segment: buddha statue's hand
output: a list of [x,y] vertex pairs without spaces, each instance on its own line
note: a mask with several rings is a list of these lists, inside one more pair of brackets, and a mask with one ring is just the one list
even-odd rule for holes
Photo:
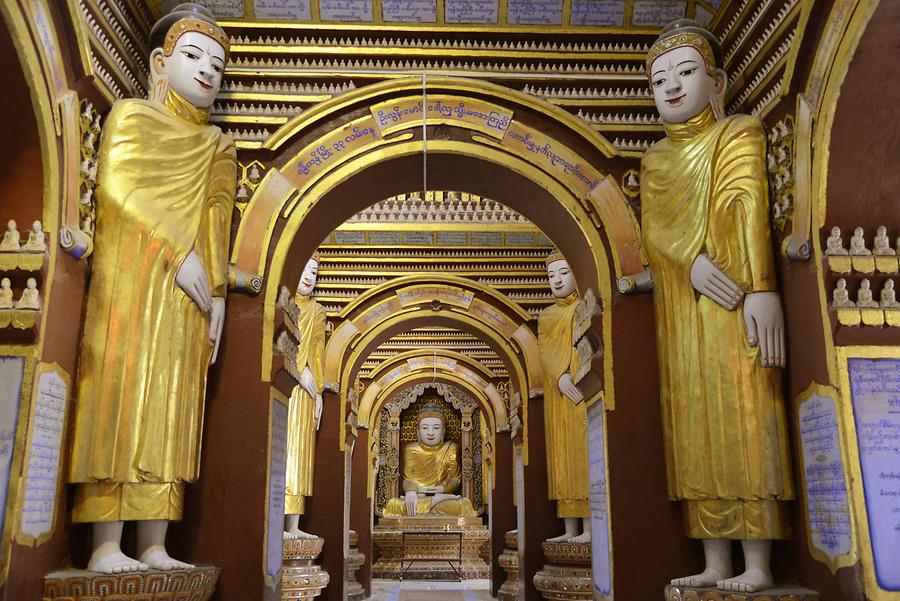
[[307,392],[311,398],[315,399],[319,392],[315,378],[309,366],[307,364],[301,373],[300,384],[301,388]]
[[194,250],[191,250],[180,266],[176,275],[175,282],[197,305],[204,313],[210,313],[212,298],[206,273],[202,263]]
[[315,394],[315,404],[314,413],[316,430],[318,430],[320,426],[323,408],[323,398],[321,394]]
[[784,330],[784,319],[779,295],[775,292],[755,292],[747,295],[744,301],[743,310],[748,342],[752,346],[759,346],[762,367],[785,367],[786,361]]
[[221,297],[213,297],[211,305],[210,315],[209,334],[210,341],[214,345],[213,352],[210,359],[210,365],[215,363],[218,352],[224,323],[225,307],[225,299]]
[[693,263],[691,270],[691,283],[695,290],[711,299],[727,310],[734,310],[743,298],[744,294],[739,286],[704,254],[699,254]]
[[571,373],[566,372],[558,379],[558,387],[559,391],[573,402],[577,404],[583,400],[583,395],[579,388],[575,384]]
[[415,516],[416,514],[418,502],[418,492],[414,490],[406,491],[405,497],[406,513],[407,516]]

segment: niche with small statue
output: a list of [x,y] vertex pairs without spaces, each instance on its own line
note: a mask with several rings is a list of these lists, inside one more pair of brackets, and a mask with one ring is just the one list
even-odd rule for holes
[[388,500],[402,496],[401,483],[403,478],[402,451],[405,445],[417,440],[417,418],[420,408],[427,404],[441,405],[446,421],[445,439],[459,444],[459,453],[461,482],[458,494],[469,499],[479,515],[486,511],[484,507],[481,410],[468,394],[452,385],[439,383],[431,385],[419,385],[398,394],[381,409],[378,422],[381,457],[376,486],[375,514],[381,517]]
[[[17,222],[9,219],[0,241],[0,330],[11,328],[18,330],[30,330],[33,336],[42,306],[40,283],[44,280],[47,252],[46,235],[40,221],[33,221],[27,233],[19,232]],[[15,340],[7,340],[10,336],[4,333],[0,338],[5,342],[27,342],[22,336],[14,335]]]
[[896,237],[896,244],[892,244],[887,226],[877,226],[870,243],[863,227],[855,227],[846,245],[840,227],[834,226],[828,230],[823,248],[827,269],[826,283],[829,309],[839,326],[900,327],[900,305],[896,297],[896,282],[893,276],[900,271],[900,254],[896,251],[900,246],[900,236]]

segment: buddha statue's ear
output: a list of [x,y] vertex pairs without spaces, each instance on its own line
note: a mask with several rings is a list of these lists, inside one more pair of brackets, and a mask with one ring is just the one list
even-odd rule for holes
[[169,82],[165,69],[165,58],[162,47],[158,47],[152,51],[149,58],[151,86],[150,99],[160,103],[164,102],[168,90]]
[[725,117],[725,95],[728,85],[728,74],[722,69],[716,69],[713,76],[716,92],[710,97],[710,106],[716,121]]

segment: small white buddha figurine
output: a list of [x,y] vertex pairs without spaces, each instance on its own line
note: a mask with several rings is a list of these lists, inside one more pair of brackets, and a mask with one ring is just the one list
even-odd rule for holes
[[11,287],[11,282],[9,278],[3,278],[0,281],[0,309],[9,309],[13,308],[13,295]]
[[40,221],[34,221],[31,230],[29,231],[28,240],[21,250],[37,252],[43,252],[47,250],[46,241],[46,236],[42,229],[42,225]]
[[10,219],[8,222],[6,231],[3,236],[2,242],[0,242],[0,251],[20,251],[20,235],[17,229],[15,220]]
[[37,310],[41,310],[41,303],[39,293],[37,289],[37,283],[35,278],[28,278],[25,289],[20,298],[15,304],[15,309]]
[[885,226],[878,226],[873,243],[873,254],[877,256],[896,256],[896,251],[890,247],[890,241],[887,235]]
[[880,293],[880,307],[883,309],[896,309],[900,308],[900,304],[896,299],[895,285],[892,279],[886,280]]
[[871,285],[869,279],[863,279],[860,285],[860,287],[857,293],[857,297],[856,306],[859,308],[879,308],[879,304],[874,301],[871,289]]
[[832,227],[830,236],[826,239],[826,245],[825,256],[845,256],[849,254],[848,250],[843,247],[843,241],[841,235],[840,227],[836,226]]
[[866,248],[864,237],[864,231],[862,227],[857,227],[854,231],[854,233],[850,240],[850,245],[849,254],[852,256],[871,256],[872,252]]
[[836,287],[833,291],[832,300],[832,308],[855,308],[856,306],[854,302],[850,300],[848,291],[846,285],[846,280],[843,278],[839,278],[836,283]]

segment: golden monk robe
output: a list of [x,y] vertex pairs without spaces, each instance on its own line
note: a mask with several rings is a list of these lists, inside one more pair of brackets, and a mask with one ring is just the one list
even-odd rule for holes
[[69,481],[78,484],[72,520],[82,522],[146,519],[178,520],[181,516],[183,485],[197,479],[207,368],[213,347],[209,339],[209,318],[174,282],[177,269],[192,249],[206,267],[212,296],[225,297],[227,281],[227,250],[234,190],[235,154],[231,140],[217,127],[206,124],[207,112],[196,109],[170,89],[164,107],[137,99],[117,102],[107,118],[98,160],[97,225],[83,340]]
[[295,303],[298,309],[298,327],[300,338],[296,358],[296,365],[301,374],[301,383],[293,389],[289,404],[286,476],[285,485],[285,536],[289,538],[313,537],[299,529],[299,516],[305,512],[305,498],[312,495],[315,458],[315,441],[322,409],[322,392],[324,384],[324,358],[326,327],[325,309],[310,297],[317,279],[319,256],[315,254],[306,264],[295,295]]
[[[151,61],[156,95],[150,100],[132,99],[115,102],[107,118],[98,155],[97,224],[82,343],[68,480],[75,485],[72,521],[94,523],[94,550],[88,569],[109,572],[180,568],[188,565],[170,558],[162,547],[168,521],[181,519],[184,487],[198,478],[207,370],[217,348],[225,306],[228,247],[235,186],[236,162],[233,143],[220,129],[207,123],[209,108],[215,98],[227,57],[228,39],[207,10],[196,5],[182,5],[160,20],[151,33]],[[124,555],[119,549],[122,521],[138,520],[138,550],[146,549],[138,562]]]
[[748,345],[742,308],[730,312],[704,296],[698,296],[691,284],[690,272],[693,261],[702,251],[746,292],[773,291],[776,285],[768,222],[768,208],[764,162],[767,139],[758,119],[740,114],[717,122],[709,109],[684,124],[665,124],[668,137],[644,155],[642,180],[644,240],[653,272],[665,439],[670,498],[686,500],[687,534],[695,538],[783,538],[789,535],[786,510],[779,501],[793,498],[780,371],[761,366],[759,348]]
[[478,516],[470,500],[454,494],[460,487],[459,446],[451,441],[444,441],[445,421],[441,408],[434,404],[426,404],[422,408],[417,416],[417,442],[408,443],[403,450],[403,486],[406,497],[390,499],[384,509],[383,516],[388,517],[429,514],[451,516]]
[[[579,359],[572,341],[575,311],[580,300],[569,265],[560,253],[555,252],[547,258],[548,277],[555,303],[542,311],[538,319],[538,344],[544,379],[544,421],[547,456],[548,486],[549,499],[557,501],[557,516],[565,519],[566,533],[552,540],[563,541],[573,539],[583,542],[590,541],[589,473],[587,439],[587,411],[581,393],[575,385],[571,374]],[[578,520],[581,519],[583,532],[578,534]]]
[[[745,115],[717,118],[716,98],[724,91],[724,74],[715,61],[715,39],[697,24],[686,19],[668,26],[647,57],[657,106],[663,118],[667,137],[646,151],[642,163],[642,208],[644,240],[652,273],[669,498],[683,501],[686,535],[704,540],[708,568],[704,573],[673,581],[674,585],[709,586],[744,592],[772,586],[768,557],[771,539],[787,538],[790,532],[788,499],[794,499],[780,370],[784,363],[783,319],[776,289],[775,269],[768,220],[765,131],[757,118]],[[731,553],[728,539],[743,541],[747,572],[731,579]]]

